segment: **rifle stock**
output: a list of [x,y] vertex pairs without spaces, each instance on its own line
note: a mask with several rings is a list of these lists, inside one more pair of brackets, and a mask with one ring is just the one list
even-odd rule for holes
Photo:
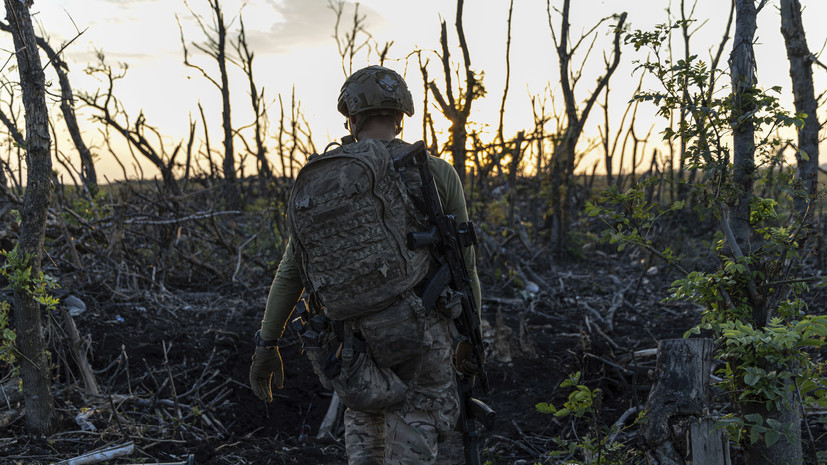
[[[473,349],[472,356],[478,367],[477,379],[484,393],[488,394],[489,386],[484,361],[485,344],[482,338],[480,324],[480,314],[474,298],[471,281],[461,249],[476,244],[476,234],[472,222],[458,223],[453,215],[446,215],[439,200],[438,191],[429,166],[429,156],[423,141],[418,141],[393,154],[394,165],[400,172],[410,165],[417,169],[422,183],[421,191],[424,209],[432,225],[429,231],[409,233],[407,247],[412,248],[428,246],[432,247],[440,265],[438,270],[426,287],[422,302],[427,306],[434,302],[446,285],[459,295],[462,309],[461,314],[454,321],[462,341],[471,345]],[[472,397],[475,377],[460,375],[458,381],[461,400],[461,413],[460,424],[462,432],[466,464],[471,465],[480,465],[479,453],[480,439],[475,422],[479,421],[487,429],[491,428],[495,412],[483,402]]]

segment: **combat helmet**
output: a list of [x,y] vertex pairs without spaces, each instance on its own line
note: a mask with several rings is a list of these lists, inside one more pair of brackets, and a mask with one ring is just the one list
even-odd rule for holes
[[345,81],[341,89],[337,107],[339,112],[348,117],[372,110],[387,110],[401,112],[411,117],[414,113],[413,99],[403,78],[393,70],[382,66],[374,65],[356,71]]

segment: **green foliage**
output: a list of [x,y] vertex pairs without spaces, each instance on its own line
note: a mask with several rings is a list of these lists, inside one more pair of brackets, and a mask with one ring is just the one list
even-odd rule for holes
[[0,254],[5,260],[0,270],[0,275],[7,279],[11,288],[17,292],[25,294],[30,296],[48,309],[54,309],[59,301],[57,298],[49,294],[47,290],[59,287],[55,278],[40,271],[34,276],[32,276],[32,270],[29,264],[31,257],[27,255],[21,257],[16,246],[10,251],[6,251],[0,250]]
[[[763,439],[769,447],[790,431],[789,426],[752,412],[757,404],[770,412],[791,408],[788,400],[798,395],[807,406],[827,405],[823,364],[808,357],[808,350],[823,347],[827,331],[827,317],[808,315],[804,296],[816,279],[799,275],[802,245],[807,236],[806,226],[783,210],[779,200],[751,196],[749,219],[753,238],[745,251],[735,243],[727,221],[728,206],[745,197],[733,181],[730,144],[733,130],[743,124],[753,124],[756,130],[755,151],[757,164],[750,174],[759,185],[774,172],[761,167],[777,165],[781,142],[773,137],[779,127],[800,127],[803,123],[802,115],[791,115],[782,109],[777,98],[778,89],[742,88],[736,103],[729,89],[714,90],[721,74],[694,56],[675,62],[664,60],[662,49],[672,31],[685,25],[681,22],[656,27],[654,31],[632,31],[625,40],[639,50],[646,49],[650,58],[639,67],[655,76],[663,88],[639,93],[635,99],[656,104],[660,116],[681,122],[662,131],[664,139],[686,143],[684,160],[689,168],[702,170],[704,181],[693,187],[694,211],[712,215],[720,221],[724,235],[714,246],[720,262],[717,270],[709,271],[683,269],[681,258],[653,239],[656,224],[669,214],[686,210],[684,198],[663,206],[650,203],[645,196],[647,184],[634,186],[624,193],[609,188],[596,203],[587,206],[588,215],[601,218],[608,226],[603,239],[622,250],[630,245],[644,248],[680,270],[685,277],[674,281],[668,300],[690,301],[704,307],[701,322],[686,334],[709,330],[716,339],[716,357],[723,362],[720,385],[738,410],[721,420],[736,441],[752,444]],[[784,174],[774,181],[782,182],[780,192],[794,193],[796,188],[792,178]],[[778,220],[786,214],[792,219]],[[654,179],[646,183],[665,181]]]
[[782,401],[785,397],[784,387],[787,381],[793,379],[807,397],[810,404],[827,405],[827,389],[822,389],[812,376],[821,370],[821,365],[810,361],[804,349],[823,346],[827,330],[827,316],[807,316],[798,321],[786,321],[774,317],[766,327],[758,329],[739,320],[727,321],[719,325],[721,349],[719,357],[726,362],[725,368],[719,371],[723,379],[722,384],[729,392],[736,393],[738,402],[754,402],[765,403],[767,410],[783,408]]
[[17,336],[15,332],[10,328],[8,319],[9,315],[10,307],[9,303],[5,301],[0,301],[0,336],[0,362],[4,363],[8,365],[13,365],[16,359],[14,353],[15,341]]
[[107,202],[109,194],[102,190],[99,190],[90,198],[83,196],[74,196],[69,199],[69,207],[75,215],[68,212],[62,212],[65,221],[74,225],[80,225],[81,221],[92,221],[112,214],[112,202]]
[[504,195],[499,198],[489,202],[484,205],[480,203],[476,204],[476,208],[481,209],[483,214],[485,215],[483,224],[487,224],[495,226],[507,226],[508,212],[508,200]]
[[560,384],[559,388],[573,388],[572,392],[569,394],[568,399],[560,409],[555,408],[552,404],[544,403],[539,403],[535,406],[540,413],[549,413],[559,417],[568,415],[572,415],[576,418],[581,418],[588,413],[592,411],[595,401],[600,394],[599,389],[593,390],[584,385],[579,384],[581,376],[580,371],[570,375],[570,376]]
[[590,202],[586,203],[586,212],[589,216],[601,218],[609,227],[603,234],[603,240],[611,244],[616,244],[620,252],[630,245],[636,245],[655,253],[668,263],[677,264],[679,259],[669,247],[659,248],[652,238],[655,234],[654,227],[659,220],[668,215],[681,212],[686,206],[685,201],[677,201],[663,208],[651,203],[646,200],[646,190],[648,186],[658,180],[652,178],[634,186],[622,194],[615,186],[607,188],[595,203]]
[[586,420],[589,424],[589,432],[585,435],[572,439],[560,437],[553,439],[559,448],[549,452],[549,457],[563,459],[565,464],[573,464],[588,463],[600,465],[615,465],[637,463],[641,456],[640,451],[620,442],[614,440],[619,430],[616,426],[608,427],[601,424],[599,415],[602,392],[598,389],[593,389],[581,384],[581,372],[576,372],[563,381],[559,387],[572,389],[567,399],[559,409],[550,403],[542,402],[534,406],[540,413],[551,414],[557,417],[571,417],[575,420]]
[[[27,255],[23,256],[19,252],[16,245],[11,251],[0,250],[0,255],[4,260],[0,270],[0,275],[8,281],[9,285],[15,292],[24,294],[29,296],[49,310],[53,310],[60,301],[49,293],[49,290],[58,287],[56,279],[40,271],[33,276],[32,270],[30,265],[31,257]],[[8,302],[0,300],[0,332],[2,336],[0,340],[0,361],[12,365],[16,360],[16,351],[15,346],[17,335],[9,326],[8,316],[10,308]]]
[[730,414],[725,416],[719,423],[726,427],[727,431],[736,442],[743,442],[748,441],[749,444],[755,444],[764,439],[768,447],[776,443],[783,437],[785,437],[792,441],[791,425],[784,425],[778,420],[771,418],[764,419],[760,414],[746,414],[742,417]]

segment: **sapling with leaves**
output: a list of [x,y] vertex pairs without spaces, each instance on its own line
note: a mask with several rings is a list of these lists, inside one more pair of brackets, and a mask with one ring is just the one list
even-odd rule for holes
[[617,465],[631,463],[640,463],[641,457],[640,451],[628,445],[616,440],[621,431],[628,428],[623,426],[622,421],[610,426],[603,423],[600,415],[602,399],[602,391],[596,388],[592,389],[585,385],[580,371],[570,375],[559,384],[560,389],[570,389],[567,399],[559,408],[550,403],[542,402],[534,405],[538,412],[546,414],[552,414],[556,417],[569,419],[574,427],[579,422],[585,421],[589,427],[586,434],[571,439],[561,436],[553,440],[559,448],[548,452],[549,457],[561,460],[566,464],[588,463],[598,465]]
[[[694,200],[691,211],[683,201],[657,205],[646,200],[646,185],[667,180],[653,178],[624,192],[609,188],[598,202],[587,206],[588,214],[601,217],[608,226],[604,238],[622,249],[630,245],[641,247],[675,267],[684,276],[674,282],[667,300],[691,301],[703,307],[701,321],[687,335],[709,330],[717,340],[716,358],[722,362],[720,386],[735,409],[720,421],[728,427],[731,437],[744,445],[748,463],[770,463],[771,457],[783,457],[790,463],[802,463],[801,450],[800,407],[827,405],[822,363],[807,355],[812,349],[824,346],[827,335],[827,316],[811,315],[805,298],[812,289],[827,285],[824,279],[808,274],[805,267],[812,233],[808,230],[807,216],[791,215],[795,181],[789,173],[784,173],[774,198],[763,198],[753,194],[751,185],[763,182],[783,154],[776,130],[783,127],[801,127],[804,115],[792,115],[782,109],[776,95],[781,89],[762,90],[755,84],[733,90],[720,85],[715,93],[708,92],[720,70],[711,69],[695,55],[671,63],[661,52],[672,31],[681,28],[681,23],[656,26],[654,31],[631,31],[625,39],[638,50],[646,50],[652,58],[640,64],[641,69],[657,78],[661,88],[638,93],[635,99],[654,103],[664,118],[682,111],[686,116],[676,128],[668,127],[663,131],[664,140],[686,142],[686,164],[703,172],[702,180],[688,186]],[[715,218],[721,227],[714,250],[720,261],[714,270],[693,269],[689,260],[672,251],[657,233],[660,221],[677,215]],[[747,123],[754,129],[752,144],[754,168],[741,173],[731,162],[739,143],[734,136]],[[744,199],[748,199],[747,232],[741,231],[734,217]]]

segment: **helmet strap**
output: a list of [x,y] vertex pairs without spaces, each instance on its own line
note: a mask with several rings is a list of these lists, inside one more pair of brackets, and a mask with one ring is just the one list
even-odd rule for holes
[[398,117],[395,119],[396,125],[396,135],[400,134],[403,128],[403,122],[404,118],[402,113],[400,113]]
[[355,115],[347,118],[344,124],[345,127],[354,138],[358,137],[359,132],[363,126],[366,120],[361,117]]

